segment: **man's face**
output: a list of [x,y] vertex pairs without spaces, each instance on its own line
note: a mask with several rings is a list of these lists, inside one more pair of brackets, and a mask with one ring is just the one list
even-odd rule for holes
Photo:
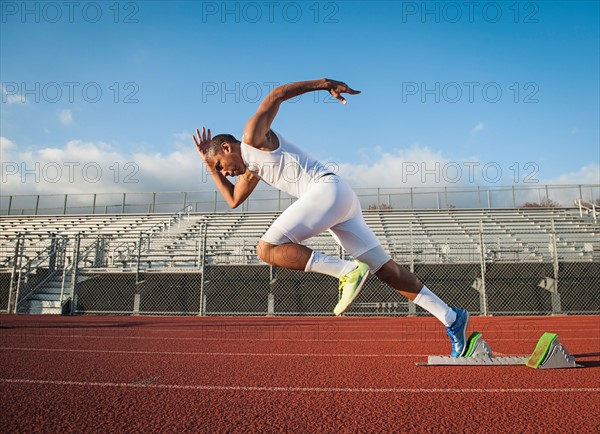
[[230,144],[224,143],[220,152],[211,159],[211,163],[215,170],[227,177],[235,177],[246,172],[246,167],[240,155],[234,151]]

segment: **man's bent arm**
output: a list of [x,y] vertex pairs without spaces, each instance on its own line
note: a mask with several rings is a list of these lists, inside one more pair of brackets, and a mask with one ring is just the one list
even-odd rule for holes
[[277,113],[282,102],[308,92],[323,90],[327,90],[335,97],[343,103],[347,101],[339,94],[343,93],[356,94],[361,93],[352,89],[344,83],[338,81],[325,79],[289,83],[276,88],[263,100],[254,116],[247,122],[242,139],[243,142],[254,147],[259,148],[264,147],[266,143],[266,136]]
[[249,171],[247,171],[239,177],[235,184],[231,183],[223,174],[217,171],[213,168],[209,169],[215,184],[230,208],[235,208],[245,201],[252,192],[260,180],[256,175]]
[[236,184],[232,184],[223,173],[216,170],[215,166],[208,161],[206,152],[206,148],[211,139],[211,132],[209,128],[207,132],[203,126],[201,133],[197,128],[196,135],[192,136],[198,152],[205,164],[205,166],[209,171],[218,189],[230,207],[235,208],[240,204],[244,202],[246,198],[250,195],[260,180],[256,175],[249,171],[247,171],[240,176]]

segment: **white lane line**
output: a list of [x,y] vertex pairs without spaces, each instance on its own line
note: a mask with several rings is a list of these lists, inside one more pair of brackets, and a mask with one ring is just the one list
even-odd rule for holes
[[296,387],[258,386],[240,386],[206,385],[149,384],[131,383],[95,382],[52,380],[17,379],[0,378],[0,383],[15,384],[73,386],[96,387],[160,389],[183,390],[233,391],[278,392],[317,392],[334,393],[338,392],[345,393],[446,393],[450,394],[471,393],[586,393],[600,393],[600,388],[484,388],[462,389],[434,388],[350,388],[328,387]]
[[47,348],[15,347],[0,347],[0,350],[13,351],[32,351],[86,353],[119,354],[159,355],[187,355],[210,356],[245,356],[268,357],[272,356],[277,357],[365,357],[369,358],[376,357],[386,357],[390,358],[399,357],[426,357],[430,354],[362,354],[340,353],[327,354],[319,353],[252,353],[220,352],[189,352],[167,351],[140,351],[118,350],[71,349]]
[[[325,324],[321,326],[287,325],[246,325],[242,324],[200,325],[194,328],[153,328],[135,327],[128,329],[134,332],[144,333],[185,332],[233,334],[243,331],[258,333],[263,332],[292,334],[290,333],[317,334],[329,333],[368,334],[396,334],[419,333],[434,334],[444,330],[432,323],[420,325],[408,325],[401,327],[391,327],[383,329],[371,328],[367,325],[362,327],[350,328],[333,324]],[[495,333],[514,333],[527,334],[540,333],[548,327],[543,326],[529,327],[516,327],[508,328],[501,325],[482,325],[469,326],[482,332]],[[561,329],[553,328],[553,332],[560,334],[575,332],[579,335],[583,333],[588,333],[596,337],[600,334],[600,330],[591,329],[584,330],[587,324],[583,324],[581,329]],[[52,327],[40,326],[38,327],[27,327],[23,329],[47,330],[56,330]],[[114,327],[92,327],[84,329],[101,331],[113,328]],[[82,328],[75,325],[65,330],[77,330]],[[9,330],[19,329],[18,326]],[[120,327],[115,325],[114,330]]]
[[[116,333],[112,335],[104,335],[86,334],[82,335],[68,334],[48,334],[44,333],[30,334],[22,334],[18,333],[10,334],[6,334],[0,333],[0,338],[7,337],[14,337],[61,338],[70,339],[74,338],[97,339],[120,339],[143,340],[166,340],[175,341],[179,340],[188,341],[192,340],[205,341],[240,341],[257,342],[261,341],[270,342],[276,341],[289,342],[384,342],[404,343],[408,342],[431,343],[447,342],[447,338],[441,333],[431,334],[411,339],[404,338],[400,336],[396,339],[325,339],[318,337],[310,339],[278,338],[273,337],[255,338],[256,334],[241,332],[238,337],[206,337],[202,336],[194,337],[173,337],[133,336],[127,336]],[[527,338],[485,338],[489,342],[538,342],[539,336]],[[568,337],[560,339],[562,341],[593,341],[597,337]],[[417,333],[411,333],[413,336]]]

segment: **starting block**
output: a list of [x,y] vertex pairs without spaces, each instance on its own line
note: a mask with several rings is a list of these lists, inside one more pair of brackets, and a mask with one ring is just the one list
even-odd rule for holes
[[538,369],[549,369],[566,368],[581,367],[582,365],[577,364],[574,357],[570,355],[568,351],[558,340],[558,335],[553,333],[544,333],[538,342],[534,351],[525,363],[527,367]]
[[544,333],[538,342],[534,351],[531,356],[494,356],[491,348],[487,342],[483,340],[482,333],[478,332],[472,333],[467,342],[467,349],[463,357],[440,356],[428,356],[428,363],[417,363],[417,365],[424,366],[462,366],[466,365],[477,366],[498,366],[525,365],[532,368],[541,369],[548,369],[582,367],[575,363],[575,358],[569,354],[567,350],[558,340],[558,335],[551,333]]

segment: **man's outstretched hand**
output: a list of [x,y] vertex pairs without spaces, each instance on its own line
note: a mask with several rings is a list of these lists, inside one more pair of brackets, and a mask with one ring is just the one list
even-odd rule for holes
[[346,99],[341,96],[341,93],[347,93],[353,95],[359,94],[360,92],[349,87],[346,83],[334,80],[326,79],[326,87],[330,94],[340,101],[343,105],[347,103]]
[[203,160],[207,165],[207,156],[206,151],[209,144],[211,140],[211,133],[210,129],[206,130],[203,126],[201,133],[197,128],[196,135],[193,135],[193,139],[197,150]]

